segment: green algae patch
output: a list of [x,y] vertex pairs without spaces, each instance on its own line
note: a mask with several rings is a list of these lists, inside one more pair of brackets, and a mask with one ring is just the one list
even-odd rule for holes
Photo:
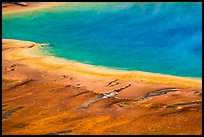
[[15,81],[16,80],[11,79],[7,79],[3,78],[2,81],[2,85],[11,83]]

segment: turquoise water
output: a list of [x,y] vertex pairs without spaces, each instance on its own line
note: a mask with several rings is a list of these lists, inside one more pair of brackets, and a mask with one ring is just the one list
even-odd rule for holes
[[135,70],[158,73],[189,77],[202,77],[202,3],[99,3],[91,4],[87,3],[81,4],[77,4],[59,6],[41,10],[10,15],[3,16],[2,23],[2,32],[3,38],[16,39],[34,41],[40,43],[50,43],[50,46],[43,49],[56,56],[94,65],[126,70]]

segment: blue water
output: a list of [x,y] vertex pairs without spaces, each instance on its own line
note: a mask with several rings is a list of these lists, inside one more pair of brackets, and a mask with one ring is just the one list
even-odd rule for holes
[[40,43],[50,43],[51,45],[42,49],[47,51],[56,56],[94,65],[104,66],[112,68],[128,70],[136,70],[180,76],[202,78],[202,3],[99,3],[91,4],[87,3],[81,4],[77,4],[59,6],[46,9],[3,16],[2,23],[2,32],[3,38],[26,40],[28,40]]

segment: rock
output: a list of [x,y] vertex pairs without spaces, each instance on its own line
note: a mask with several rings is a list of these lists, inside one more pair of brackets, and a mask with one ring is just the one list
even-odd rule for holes
[[11,67],[10,71],[14,71],[16,69],[12,68]]
[[181,109],[183,108],[179,106],[178,108],[177,106],[177,109]]
[[27,6],[29,5],[25,2],[9,2],[11,3],[23,6]]
[[198,96],[202,95],[202,92],[196,92],[195,90],[194,95]]

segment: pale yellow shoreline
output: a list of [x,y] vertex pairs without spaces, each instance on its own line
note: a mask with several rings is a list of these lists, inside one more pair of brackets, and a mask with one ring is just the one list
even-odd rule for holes
[[[25,63],[36,67],[43,67],[47,69],[52,70],[64,72],[68,72],[78,74],[86,74],[94,76],[105,77],[118,78],[127,80],[131,80],[138,81],[142,80],[143,82],[152,83],[164,84],[178,86],[185,86],[189,87],[193,86],[200,87],[202,86],[202,80],[198,79],[188,78],[175,76],[159,74],[146,72],[136,71],[127,71],[111,69],[103,67],[100,67],[82,63],[76,62],[53,56],[44,55],[40,55],[38,49],[41,47],[40,44],[34,43],[35,42],[16,40],[8,39],[4,39],[3,38],[2,43],[9,43],[10,48],[11,47],[16,47],[3,56],[6,57],[4,58],[11,60],[21,60]],[[31,48],[17,48],[20,47],[28,47],[32,45],[34,44],[35,46]]]
[[67,2],[27,2],[29,3],[28,6],[23,6],[13,5],[7,6],[9,7],[2,8],[2,15],[6,15],[11,14],[24,12],[28,11],[32,11],[35,10],[48,8],[61,5],[69,3]]

